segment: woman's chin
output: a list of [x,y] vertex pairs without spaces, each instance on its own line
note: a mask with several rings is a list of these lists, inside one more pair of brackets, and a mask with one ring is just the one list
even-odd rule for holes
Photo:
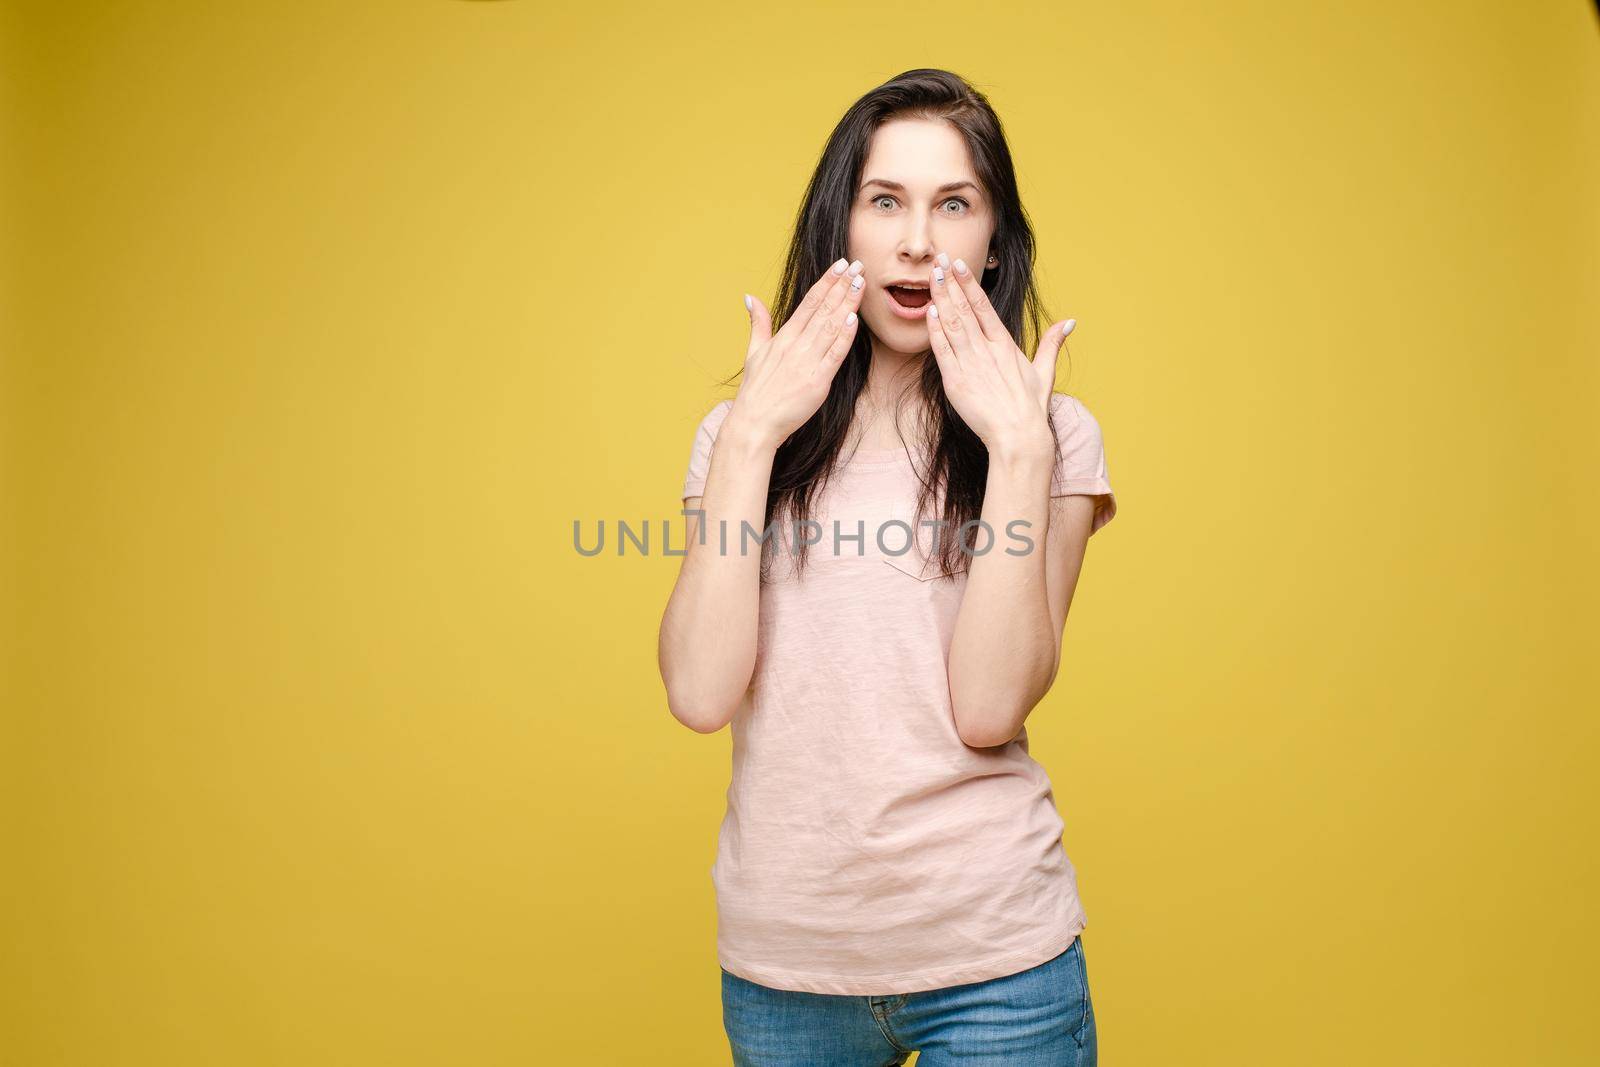
[[886,321],[865,322],[879,348],[907,356],[916,356],[930,351],[930,344],[925,323],[889,317]]

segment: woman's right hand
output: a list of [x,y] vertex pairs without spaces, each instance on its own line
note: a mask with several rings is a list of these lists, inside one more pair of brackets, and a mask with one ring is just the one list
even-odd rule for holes
[[776,447],[814,415],[829,392],[833,378],[849,351],[860,324],[857,312],[864,290],[861,261],[848,264],[841,258],[812,286],[794,313],[775,336],[771,333],[771,315],[759,299],[750,296],[751,334],[742,381],[728,417],[754,435]]

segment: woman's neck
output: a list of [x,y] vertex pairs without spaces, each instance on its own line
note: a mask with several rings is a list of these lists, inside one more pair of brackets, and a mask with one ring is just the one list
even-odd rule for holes
[[855,434],[863,450],[879,451],[903,447],[902,433],[909,439],[920,433],[922,401],[916,385],[922,372],[923,362],[931,353],[911,354],[890,350],[875,343],[867,380],[858,399],[854,419]]
[[872,355],[866,384],[862,394],[869,398],[874,410],[892,410],[919,377],[925,360],[931,357],[931,350],[913,354],[888,349],[874,338]]

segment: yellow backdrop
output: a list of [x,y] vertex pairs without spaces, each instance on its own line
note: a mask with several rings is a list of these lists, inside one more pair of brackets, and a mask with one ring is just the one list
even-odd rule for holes
[[[0,8],[3,216],[4,812],[2,1060],[9,1065],[724,1064],[710,869],[728,774],[729,735],[695,735],[671,719],[654,661],[657,625],[680,561],[659,554],[659,524],[675,515],[692,432],[744,355],[746,290],[770,300],[794,209],[826,135],[852,99],[905,68],[945,66],[989,92],[1013,142],[1050,312],[1080,320],[1060,382],[1101,420],[1120,517],[1092,542],[1056,688],[1028,722],[1034,753],[1052,773],[1090,924],[1084,937],[1105,1062],[1121,1066],[1594,1063],[1596,555],[1600,310],[1600,37],[1591,3],[1075,4],[564,5],[529,2],[40,3]],[[572,530],[650,521],[653,554],[580,556]]]

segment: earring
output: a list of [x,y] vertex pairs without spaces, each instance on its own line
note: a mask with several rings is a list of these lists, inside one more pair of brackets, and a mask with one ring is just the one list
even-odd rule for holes
[[987,265],[989,267],[994,267],[998,265],[998,258],[992,255],[988,258]]

